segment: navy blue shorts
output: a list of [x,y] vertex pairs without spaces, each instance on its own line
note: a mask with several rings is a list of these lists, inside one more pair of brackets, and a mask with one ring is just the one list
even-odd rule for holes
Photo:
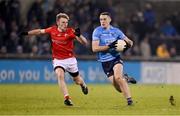
[[109,77],[111,76],[114,75],[113,67],[117,64],[119,64],[117,63],[123,64],[123,62],[121,58],[119,57],[118,57],[115,59],[110,61],[104,62],[102,62],[102,67],[104,71],[108,78]]

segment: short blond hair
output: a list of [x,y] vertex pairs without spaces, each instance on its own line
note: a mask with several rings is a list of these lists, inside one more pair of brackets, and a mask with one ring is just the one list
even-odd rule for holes
[[61,18],[67,18],[65,19],[69,20],[69,16],[65,13],[60,13],[56,15],[56,20],[59,20]]

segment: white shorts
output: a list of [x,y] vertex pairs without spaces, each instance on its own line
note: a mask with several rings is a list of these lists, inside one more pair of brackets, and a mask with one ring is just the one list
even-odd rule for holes
[[54,59],[53,62],[53,66],[55,70],[57,67],[60,67],[64,69],[64,71],[71,72],[69,73],[74,73],[78,72],[77,61],[75,57],[71,58],[69,58],[61,60],[57,59]]

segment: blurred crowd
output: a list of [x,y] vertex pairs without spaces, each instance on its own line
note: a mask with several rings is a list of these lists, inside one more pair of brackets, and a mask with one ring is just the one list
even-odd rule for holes
[[[99,25],[99,16],[100,12],[106,11],[111,13],[113,20],[112,25],[117,26],[123,31],[125,32],[127,36],[133,40],[135,44],[133,48],[124,55],[129,56],[141,56],[147,58],[154,56],[165,58],[176,57],[174,56],[180,55],[177,48],[178,42],[180,43],[179,39],[180,29],[180,12],[175,11],[170,14],[166,16],[163,16],[162,20],[157,20],[157,11],[153,10],[153,5],[149,3],[145,3],[142,7],[130,12],[126,10],[118,0],[105,0],[101,1],[95,0],[35,0],[25,14],[21,13],[21,7],[23,4],[18,0],[1,0],[0,3],[0,54],[6,54],[8,53],[20,55],[21,54],[30,54],[31,56],[40,55],[51,55],[51,45],[50,40],[48,35],[33,36],[27,37],[21,37],[17,35],[22,31],[26,31],[37,28],[45,28],[55,24],[55,18],[57,13],[64,12],[69,15],[70,19],[69,25],[74,28],[80,27],[82,33],[88,40],[91,45],[92,32],[95,27]],[[89,47],[85,47],[75,42],[75,53],[79,55],[93,55],[90,44]],[[24,15],[26,16],[25,20],[21,18]]]

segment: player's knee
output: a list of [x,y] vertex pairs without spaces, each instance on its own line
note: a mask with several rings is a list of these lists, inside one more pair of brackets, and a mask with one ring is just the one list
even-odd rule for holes
[[65,71],[63,68],[58,67],[55,69],[55,73],[58,78],[63,77],[64,77]]
[[78,77],[79,75],[79,71],[78,71],[74,73],[69,72],[69,74],[73,77]]
[[56,72],[56,75],[58,79],[63,80],[64,80],[64,73],[60,72]]
[[119,82],[123,82],[124,81],[122,77],[120,76],[115,76],[115,80]]

